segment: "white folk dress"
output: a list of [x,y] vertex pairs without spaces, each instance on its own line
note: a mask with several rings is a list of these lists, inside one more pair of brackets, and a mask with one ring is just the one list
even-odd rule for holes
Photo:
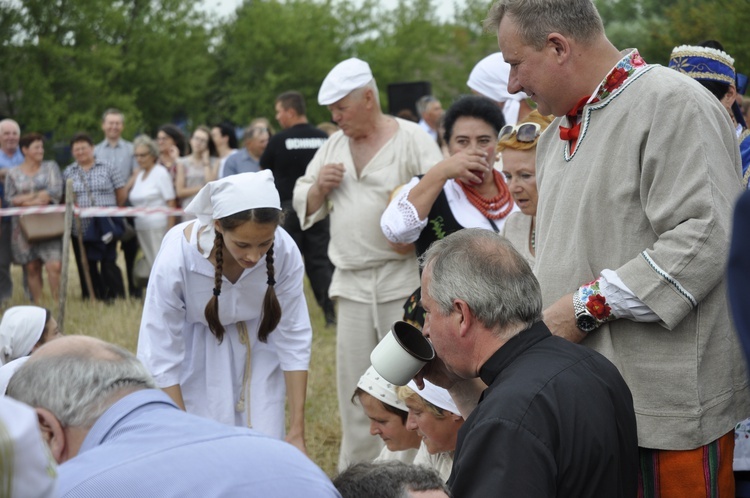
[[[154,377],[159,388],[180,384],[187,411],[231,425],[250,426],[267,435],[283,439],[285,432],[285,384],[283,371],[308,371],[312,338],[312,331],[303,289],[304,266],[296,244],[282,228],[276,229],[274,246],[275,288],[282,310],[282,320],[264,344],[257,337],[267,280],[265,255],[253,268],[246,269],[234,285],[223,277],[219,306],[220,319],[226,330],[223,341],[219,343],[208,327],[203,313],[214,286],[214,265],[197,250],[196,236],[198,229],[197,222],[191,221],[177,225],[166,234],[149,279],[139,336],[137,355]],[[241,341],[238,322],[244,322],[248,331],[250,355],[249,390],[242,403],[243,386],[248,348]],[[189,223],[194,223],[190,241],[186,240],[183,231]]]

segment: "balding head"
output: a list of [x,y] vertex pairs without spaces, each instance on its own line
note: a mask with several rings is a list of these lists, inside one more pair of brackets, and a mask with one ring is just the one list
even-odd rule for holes
[[17,122],[11,119],[5,119],[0,121],[0,148],[6,155],[11,156],[15,154],[18,148],[18,144],[20,137],[20,128]]
[[133,354],[118,346],[91,337],[81,336],[66,336],[46,344],[37,350],[28,361],[12,378],[8,387],[8,395],[37,408],[43,408],[50,411],[64,427],[91,427],[103,412],[117,400],[135,390],[155,387],[153,379]]

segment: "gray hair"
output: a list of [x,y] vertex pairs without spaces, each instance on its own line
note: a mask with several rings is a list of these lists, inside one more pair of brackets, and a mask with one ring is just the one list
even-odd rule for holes
[[421,269],[430,268],[430,281],[426,291],[440,309],[431,311],[446,315],[452,311],[454,299],[461,299],[467,303],[475,318],[488,328],[495,329],[508,334],[512,328],[522,325],[526,328],[541,320],[542,307],[541,288],[527,261],[516,251],[507,239],[489,230],[472,228],[458,231],[435,243],[420,257]]
[[148,136],[143,134],[136,137],[133,142],[133,148],[134,150],[142,146],[147,148],[149,153],[154,159],[158,159],[159,155],[158,147],[155,141]]
[[243,133],[243,140],[245,141],[250,140],[265,133],[269,133],[269,129],[264,126],[260,126],[256,124],[255,125],[251,125],[246,128]]
[[354,94],[357,98],[361,98],[366,90],[372,90],[375,100],[379,108],[380,105],[380,98],[376,80],[373,78],[367,83],[361,87],[351,92],[351,94]]
[[7,391],[10,396],[33,407],[44,408],[52,412],[64,427],[90,428],[103,413],[111,406],[113,395],[126,390],[137,390],[156,387],[151,375],[133,354],[118,346],[103,342],[102,347],[111,356],[94,355],[87,351],[71,352],[55,355],[45,355],[32,359],[21,367],[12,377]]
[[408,498],[412,492],[440,490],[450,497],[450,492],[442,479],[435,469],[423,466],[410,464],[398,461],[385,461],[383,462],[362,462],[353,464],[343,471],[333,480],[333,484],[344,498]]
[[517,26],[520,36],[525,43],[539,50],[543,47],[549,34],[555,32],[580,42],[592,41],[598,36],[604,34],[603,22],[592,0],[500,0],[492,5],[484,22],[484,27],[487,31],[496,32],[504,16],[509,15]]
[[2,131],[5,126],[8,125],[13,126],[18,132],[20,135],[20,127],[18,123],[14,120],[9,118],[5,118],[7,119],[0,120],[0,131]]
[[112,114],[120,116],[123,123],[123,125],[125,121],[125,117],[123,113],[123,112],[116,108],[109,108],[103,113],[102,118],[102,122],[106,121],[107,116]]
[[438,99],[431,95],[426,95],[418,99],[416,103],[416,107],[417,111],[420,116],[425,113],[428,107],[431,102],[436,102]]

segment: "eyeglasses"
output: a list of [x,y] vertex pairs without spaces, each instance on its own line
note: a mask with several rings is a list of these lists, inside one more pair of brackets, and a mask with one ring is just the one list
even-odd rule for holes
[[150,153],[136,153],[135,152],[134,157],[138,158],[142,158],[147,157],[151,155]]
[[523,123],[516,125],[505,125],[500,131],[498,135],[498,140],[501,140],[512,137],[515,132],[516,138],[519,142],[530,143],[534,142],[537,137],[541,134],[541,126],[536,123]]

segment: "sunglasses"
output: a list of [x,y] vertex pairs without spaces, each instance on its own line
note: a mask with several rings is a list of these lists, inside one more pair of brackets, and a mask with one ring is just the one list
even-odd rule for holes
[[498,140],[502,140],[506,138],[510,138],[515,132],[516,138],[519,142],[530,143],[534,142],[537,137],[541,134],[541,126],[536,123],[522,123],[524,124],[512,125],[505,125],[500,131],[498,135]]

